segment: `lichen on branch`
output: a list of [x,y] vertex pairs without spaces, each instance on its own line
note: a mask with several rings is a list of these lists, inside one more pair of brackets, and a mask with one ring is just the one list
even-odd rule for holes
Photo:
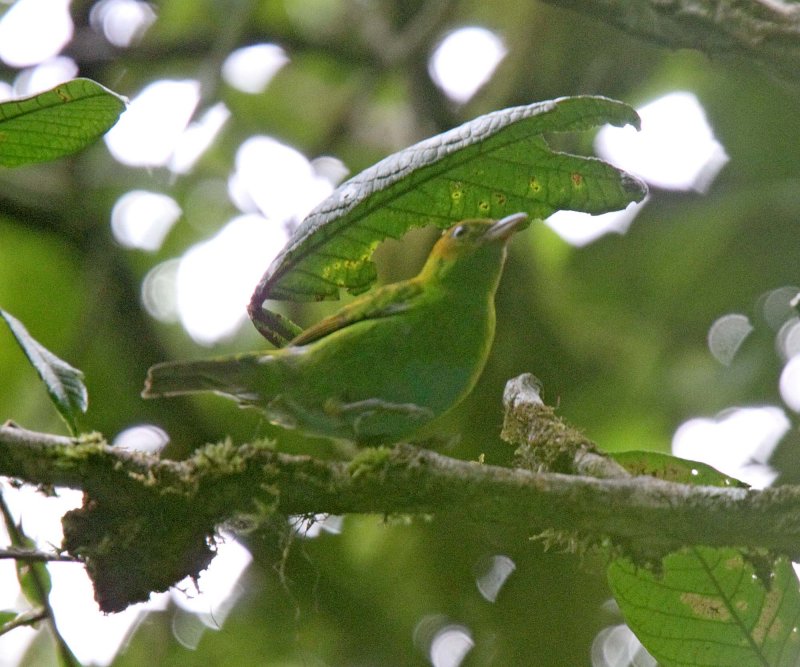
[[[417,515],[448,515],[532,535],[553,531],[574,533],[589,541],[603,539],[632,551],[657,557],[686,545],[731,546],[763,549],[800,559],[800,487],[789,486],[759,491],[741,488],[693,486],[630,474],[605,457],[583,434],[564,422],[529,389],[530,378],[516,378],[507,389],[504,435],[517,446],[517,468],[455,459],[408,444],[364,450],[349,462],[280,453],[269,443],[205,445],[184,461],[164,460],[155,455],[127,452],[109,446],[97,435],[82,439],[31,432],[11,424],[0,427],[0,474],[33,484],[64,486],[85,490],[84,506],[64,516],[66,551],[85,560],[103,610],[115,611],[174,584],[185,576],[197,576],[213,556],[215,530],[223,524],[242,525],[292,515],[367,513]],[[553,463],[568,473],[553,471]]]

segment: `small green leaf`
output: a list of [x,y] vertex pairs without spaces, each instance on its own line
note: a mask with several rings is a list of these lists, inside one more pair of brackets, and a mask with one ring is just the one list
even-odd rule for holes
[[694,547],[664,557],[662,573],[655,574],[624,559],[616,559],[608,569],[608,580],[627,623],[645,647],[664,667],[729,666],[746,667],[753,666],[794,667],[800,663],[800,633],[797,628],[800,615],[800,584],[790,562],[783,557],[775,561],[765,577],[758,575],[752,563],[737,550]]
[[[45,563],[17,559],[15,562],[18,581],[23,594],[29,603],[34,606],[45,606],[51,589],[51,579]],[[15,533],[15,547],[32,550],[36,548],[35,542],[23,532],[21,525],[15,524],[11,532]]]
[[633,475],[647,475],[671,482],[695,485],[729,487],[748,487],[745,483],[724,474],[718,470],[704,463],[680,458],[659,452],[645,451],[628,451],[609,454],[609,455]]
[[51,579],[46,564],[39,562],[33,562],[17,561],[16,565],[17,573],[17,578],[22,592],[28,602],[35,606],[47,604],[46,603],[51,590]]
[[12,611],[0,610],[0,635],[2,632],[2,626],[12,621],[18,617],[18,612]]
[[647,188],[641,181],[600,160],[552,151],[543,138],[542,133],[584,130],[604,123],[640,125],[636,111],[623,103],[601,97],[565,98],[493,112],[385,158],[346,182],[310,213],[258,284],[250,305],[250,314],[262,334],[277,343],[270,334],[283,327],[290,333],[292,326],[261,307],[267,299],[300,301],[338,298],[341,287],[355,294],[366,290],[375,281],[376,269],[370,258],[378,243],[387,237],[398,238],[412,228],[433,224],[443,229],[466,217],[499,218],[515,212],[526,212],[533,218],[544,218],[561,208],[598,214],[619,209],[644,198]]
[[6,322],[18,343],[46,386],[47,391],[56,408],[63,418],[73,435],[78,434],[77,415],[86,411],[88,404],[88,395],[83,379],[83,373],[57,357],[34,339],[21,322],[0,308],[0,315]]
[[95,141],[114,125],[125,108],[126,100],[92,80],[79,78],[61,84],[50,90],[31,97],[0,103],[0,166],[13,167],[52,160],[65,156],[86,147]]

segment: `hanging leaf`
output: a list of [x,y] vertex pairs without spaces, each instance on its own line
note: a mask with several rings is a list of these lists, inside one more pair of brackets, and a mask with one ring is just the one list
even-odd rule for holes
[[746,666],[794,667],[800,663],[800,643],[797,630],[797,620],[800,615],[800,584],[790,562],[782,557],[758,571],[739,550],[695,547],[668,555],[663,561],[663,571],[657,574],[636,566],[626,559],[616,559],[609,568],[608,581],[627,623],[648,651],[665,667],[692,667],[699,665],[726,667],[730,665]]
[[52,401],[73,435],[78,434],[77,416],[87,410],[88,396],[83,380],[83,373],[57,357],[34,339],[21,322],[0,308],[0,316],[4,319],[18,343],[42,380]]
[[432,224],[445,229],[461,219],[476,217],[499,218],[514,212],[526,212],[533,218],[545,218],[557,210],[566,209],[598,214],[619,209],[644,198],[647,188],[641,181],[602,161],[553,151],[542,137],[543,133],[583,130],[606,123],[639,126],[639,117],[631,107],[607,98],[586,96],[566,98],[493,112],[389,156],[341,185],[333,194],[312,211],[264,275],[254,293],[249,309],[252,320],[264,336],[279,346],[297,330],[296,325],[261,307],[267,299],[301,301],[339,298],[340,287],[354,293],[366,291],[376,278],[376,269],[370,258],[378,243],[388,237],[398,238],[412,228]]
[[13,167],[52,160],[65,156],[86,147],[94,142],[114,125],[125,108],[126,100],[97,83],[88,79],[79,78],[63,83],[48,91],[29,97],[0,104],[0,166]]
[[[45,563],[18,559],[16,562],[17,578],[22,592],[29,603],[34,606],[42,606],[46,604],[52,585],[50,574]],[[36,542],[22,533],[20,525],[18,531],[21,538],[15,546],[32,550],[36,548]]]

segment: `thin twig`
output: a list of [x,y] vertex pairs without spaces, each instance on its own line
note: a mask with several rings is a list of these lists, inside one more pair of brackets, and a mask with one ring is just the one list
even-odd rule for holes
[[0,559],[11,559],[29,562],[67,562],[82,563],[81,559],[75,557],[67,554],[51,552],[45,552],[13,547],[4,549],[0,549]]
[[[56,643],[60,664],[65,667],[81,667],[65,640],[58,630],[55,620],[55,615],[49,599],[48,585],[43,578],[40,571],[37,567],[31,566],[28,573],[34,589],[37,604],[41,606],[43,617],[50,625],[53,636]],[[13,545],[20,549],[25,549],[24,544],[30,540],[22,531],[20,526],[16,524],[1,492],[0,495],[0,511],[3,516],[8,534]],[[5,425],[2,429],[21,430],[14,426]]]
[[38,608],[18,614],[15,618],[0,626],[0,636],[6,634],[12,630],[21,627],[27,627],[35,625],[36,623],[49,619],[47,609],[42,608]]

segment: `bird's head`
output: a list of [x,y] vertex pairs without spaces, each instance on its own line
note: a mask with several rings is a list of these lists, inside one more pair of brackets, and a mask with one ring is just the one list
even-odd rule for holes
[[445,231],[432,250],[431,256],[435,255],[447,259],[456,259],[460,257],[470,255],[483,246],[494,244],[504,245],[515,232],[525,226],[528,220],[527,213],[516,213],[496,221],[489,219],[482,219],[464,220],[454,225]]
[[528,218],[526,213],[516,213],[496,221],[489,219],[474,219],[461,221],[446,230],[432,249],[421,276],[443,278],[463,271],[476,277],[484,271],[492,274],[500,272],[505,256],[505,248],[510,237],[517,231],[527,226]]

